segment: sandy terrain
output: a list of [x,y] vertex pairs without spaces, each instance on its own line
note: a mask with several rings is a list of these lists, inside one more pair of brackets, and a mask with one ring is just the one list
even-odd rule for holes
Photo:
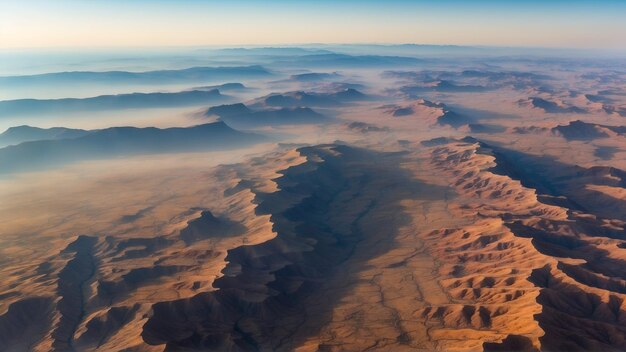
[[[563,351],[586,350],[618,351],[626,349],[626,127],[626,77],[622,71],[579,65],[566,70],[561,62],[493,62],[489,69],[443,62],[426,68],[332,70],[318,82],[286,70],[282,76],[255,83],[264,88],[239,97],[249,106],[266,108],[268,94],[285,93],[290,104],[308,99],[322,106],[312,108],[325,116],[323,123],[269,124],[250,128],[272,138],[267,143],[226,152],[165,154],[80,162],[49,170],[3,176],[0,182],[0,350],[159,351],[189,350],[406,351]],[[343,87],[359,87],[367,98],[341,101]],[[315,90],[317,94],[292,93]]]

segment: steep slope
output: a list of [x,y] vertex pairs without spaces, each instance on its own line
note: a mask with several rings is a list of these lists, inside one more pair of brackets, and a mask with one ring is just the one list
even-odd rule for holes
[[[463,212],[474,212],[480,220],[473,226],[433,233],[432,239],[434,248],[440,247],[443,255],[448,252],[450,276],[449,283],[459,297],[478,297],[481,301],[507,303],[496,311],[488,307],[492,329],[496,320],[492,312],[511,312],[521,303],[523,308],[516,319],[507,318],[507,325],[536,317],[536,322],[530,321],[508,331],[519,335],[523,327],[536,326],[525,335],[531,345],[547,350],[620,350],[626,346],[626,330],[623,325],[625,311],[624,300],[624,275],[617,269],[624,266],[622,243],[625,238],[625,222],[600,218],[558,206],[548,205],[539,201],[534,190],[525,188],[507,176],[496,175],[488,171],[495,159],[488,146],[470,143],[455,142],[434,149],[435,163],[437,167],[452,173],[459,180],[454,184],[458,192],[476,200],[462,206]],[[513,161],[509,160],[507,164],[500,165],[498,173],[508,169]],[[485,344],[486,349],[494,350],[499,345]],[[463,255],[453,255],[455,248],[463,250]],[[544,195],[541,199],[549,199],[550,195]]]
[[190,299],[155,304],[154,314],[144,327],[143,337],[150,344],[167,344],[168,348],[233,349],[281,349],[292,343],[290,337],[298,326],[295,322],[305,317],[303,301],[334,268],[350,256],[359,237],[350,224],[360,219],[369,209],[373,200],[354,202],[354,208],[338,224],[329,224],[326,215],[336,201],[348,201],[359,194],[369,176],[349,171],[344,164],[350,157],[352,164],[364,156],[358,151],[339,145],[300,149],[300,153],[307,158],[307,162],[287,169],[276,181],[279,191],[271,194],[257,193],[257,214],[270,214],[277,237],[253,246],[243,246],[229,250],[226,260],[229,264],[223,269],[224,276],[213,283],[217,291],[198,295]]

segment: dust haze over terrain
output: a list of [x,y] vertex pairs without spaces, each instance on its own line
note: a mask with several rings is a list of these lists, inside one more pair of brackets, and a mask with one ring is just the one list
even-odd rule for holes
[[0,351],[92,351],[263,350],[334,351],[357,350],[528,351],[625,350],[626,337],[626,57],[578,50],[563,50],[415,45],[319,45],[278,47],[204,48],[83,52],[3,52],[0,88]]

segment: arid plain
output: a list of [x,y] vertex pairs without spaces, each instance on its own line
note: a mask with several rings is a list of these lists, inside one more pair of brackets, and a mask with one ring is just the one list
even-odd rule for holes
[[[566,52],[514,52],[458,47],[400,46],[337,46],[333,47],[220,49],[191,52],[189,58],[156,70],[109,72],[87,62],[80,75],[70,70],[0,77],[1,87],[20,87],[1,100],[0,173],[0,351],[180,351],[212,350],[381,351],[624,351],[626,342],[626,61]],[[117,68],[137,64],[119,59],[106,62]]]

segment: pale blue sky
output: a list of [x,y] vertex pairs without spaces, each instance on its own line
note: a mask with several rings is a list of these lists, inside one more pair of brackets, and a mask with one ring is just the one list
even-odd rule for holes
[[467,0],[411,1],[393,0],[381,1],[331,0],[303,1],[269,0],[261,1],[155,0],[0,0],[0,48],[41,47],[104,47],[175,46],[326,43],[404,43],[523,46],[626,49],[626,1],[601,0],[597,1],[561,1]]

